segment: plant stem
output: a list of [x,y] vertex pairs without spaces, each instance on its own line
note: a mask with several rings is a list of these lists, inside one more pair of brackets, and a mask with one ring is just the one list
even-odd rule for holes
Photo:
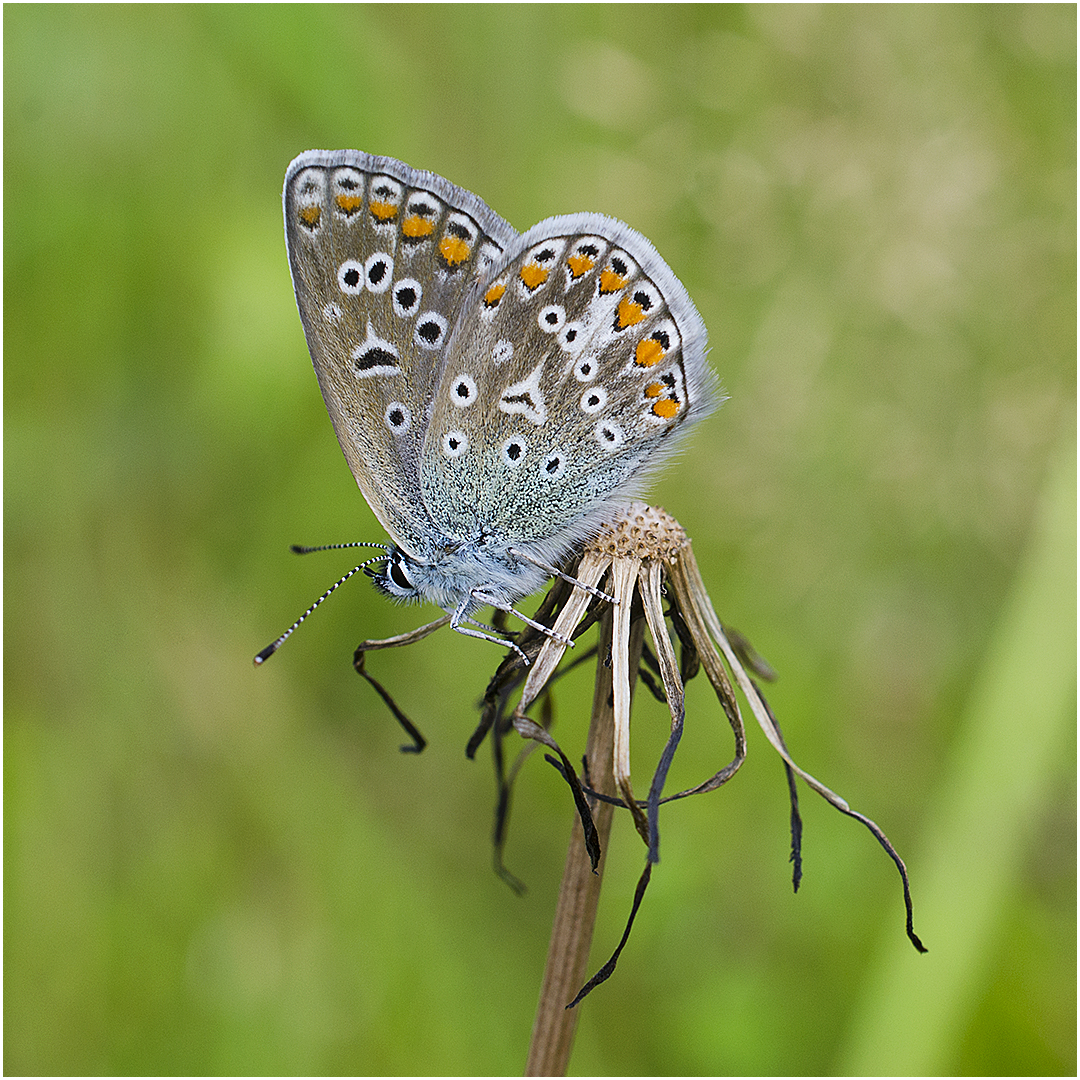
[[[525,1073],[526,1076],[565,1076],[577,1026],[578,1010],[565,1008],[584,984],[614,807],[610,803],[598,802],[592,809],[601,847],[601,857],[596,872],[592,871],[584,843],[580,818],[575,819],[561,886]],[[610,611],[601,619],[596,680],[586,755],[591,787],[602,794],[614,795],[613,756],[612,667],[609,660],[612,637],[612,622]],[[631,626],[629,679],[633,690],[643,642],[645,619],[637,619]]]

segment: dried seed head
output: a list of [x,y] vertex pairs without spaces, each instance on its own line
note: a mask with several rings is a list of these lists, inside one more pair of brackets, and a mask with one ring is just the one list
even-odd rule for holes
[[605,525],[603,532],[585,547],[586,552],[614,558],[659,559],[670,561],[689,543],[688,537],[680,524],[662,508],[652,507],[636,500],[629,503]]

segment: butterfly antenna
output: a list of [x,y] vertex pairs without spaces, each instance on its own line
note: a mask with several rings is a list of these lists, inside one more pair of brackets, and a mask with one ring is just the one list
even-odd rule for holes
[[335,591],[357,573],[373,563],[384,560],[389,550],[385,545],[363,542],[327,545],[315,547],[309,547],[298,545],[291,545],[291,550],[298,554],[305,554],[318,551],[364,546],[380,547],[384,553],[363,562],[352,569],[332,585],[279,637],[255,656],[254,663],[257,667],[273,655],[310,615]]
[[[378,547],[389,555],[391,548],[387,545],[375,542],[355,541],[353,542],[314,546],[305,546],[296,544],[290,545],[290,550],[294,553],[300,555],[323,551],[360,547]],[[377,556],[363,565],[367,565],[377,560]]]

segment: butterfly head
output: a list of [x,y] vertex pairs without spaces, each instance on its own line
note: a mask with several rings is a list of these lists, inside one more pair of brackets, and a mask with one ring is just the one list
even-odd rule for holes
[[387,547],[387,555],[381,566],[365,567],[364,573],[371,578],[375,586],[386,595],[400,602],[407,603],[419,601],[423,596],[423,566],[394,544]]

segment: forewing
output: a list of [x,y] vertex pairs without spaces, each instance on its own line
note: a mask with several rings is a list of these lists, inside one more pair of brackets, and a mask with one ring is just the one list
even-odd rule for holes
[[439,364],[464,298],[518,233],[473,194],[432,173],[415,170],[398,161],[354,151],[309,151],[292,162],[286,176],[283,197],[287,248],[298,307],[321,391],[347,462],[367,502],[393,540],[413,556],[424,557],[431,534],[421,495],[419,464],[426,414]]

